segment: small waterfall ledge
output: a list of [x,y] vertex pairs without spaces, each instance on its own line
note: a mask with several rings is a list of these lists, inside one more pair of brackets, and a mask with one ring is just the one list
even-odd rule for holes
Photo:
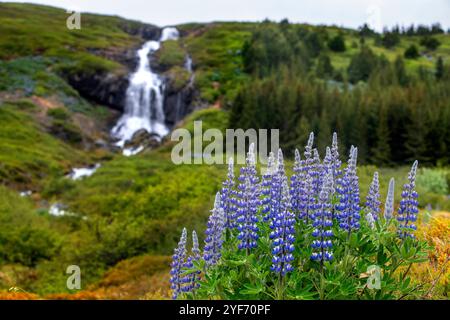
[[[180,37],[177,29],[172,27],[163,28],[159,41],[152,40],[145,43],[141,49],[137,51],[138,63],[137,69],[130,77],[129,85],[126,91],[125,108],[123,114],[111,131],[112,137],[118,140],[115,145],[123,149],[126,142],[132,139],[133,135],[140,130],[145,130],[150,134],[157,136],[161,139],[170,132],[165,123],[164,109],[164,96],[165,84],[163,78],[151,69],[149,58],[154,53],[160,48],[162,42],[169,40],[176,40]],[[124,155],[132,155],[138,152],[132,152],[126,151]]]

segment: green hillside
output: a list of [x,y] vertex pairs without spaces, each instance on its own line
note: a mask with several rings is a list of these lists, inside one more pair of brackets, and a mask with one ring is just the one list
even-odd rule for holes
[[[113,149],[98,146],[109,139],[109,131],[120,113],[88,97],[69,84],[68,77],[78,75],[88,78],[125,75],[129,70],[124,52],[136,50],[145,40],[137,33],[141,28],[152,25],[117,17],[82,13],[82,30],[66,29],[67,14],[63,9],[27,4],[0,3],[0,295],[12,287],[42,296],[54,294],[53,298],[67,298],[65,267],[78,263],[83,271],[83,290],[78,298],[118,298],[121,290],[132,292],[127,298],[167,298],[169,260],[182,228],[196,229],[202,243],[207,218],[215,196],[226,174],[226,165],[174,165],[169,157],[173,143],[165,139],[159,148],[128,157]],[[383,34],[362,35],[361,30],[266,21],[261,23],[217,22],[205,24],[195,23],[177,26],[182,36],[179,41],[166,41],[154,57],[163,73],[175,79],[175,88],[182,88],[190,79],[183,66],[186,53],[191,56],[194,64],[194,83],[199,96],[195,106],[210,107],[195,111],[176,125],[193,132],[193,121],[203,120],[203,131],[209,128],[280,128],[282,144],[287,156],[286,167],[291,173],[293,161],[291,156],[295,147],[303,150],[309,131],[316,131],[321,156],[334,130],[339,129],[342,160],[346,161],[349,145],[360,145],[363,165],[359,167],[361,199],[365,199],[374,170],[379,170],[382,197],[385,196],[390,177],[396,177],[396,203],[400,202],[400,193],[412,159],[418,159],[430,168],[419,170],[418,187],[421,208],[431,205],[434,210],[449,211],[450,107],[449,91],[450,35],[446,32],[426,36],[399,34],[392,46]],[[72,168],[90,165],[101,162],[101,167],[90,177],[74,181],[66,177]],[[62,204],[70,214],[63,216],[50,216],[49,209],[55,203]],[[433,50],[422,44],[425,37],[436,39],[440,44]],[[405,51],[413,45],[419,50],[414,58],[405,57]],[[441,76],[436,76],[438,61],[443,63]],[[25,190],[32,190],[31,196],[19,196]]]

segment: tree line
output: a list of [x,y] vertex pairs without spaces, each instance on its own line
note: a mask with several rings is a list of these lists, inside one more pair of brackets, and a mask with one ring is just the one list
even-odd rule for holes
[[278,24],[266,22],[255,30],[250,40],[243,46],[244,69],[251,75],[251,80],[241,87],[231,108],[230,126],[242,128],[280,128],[280,145],[288,150],[305,145],[308,132],[314,131],[318,136],[318,145],[322,154],[332,132],[338,131],[343,147],[342,152],[346,154],[351,145],[359,145],[359,160],[364,163],[383,165],[403,164],[415,159],[428,164],[450,164],[450,73],[442,58],[436,60],[434,70],[420,68],[416,71],[408,70],[401,55],[391,62],[386,57],[375,54],[368,44],[361,43],[359,51],[353,55],[346,70],[334,70],[328,53],[334,49],[335,37],[330,37],[325,29],[290,24],[285,21]]

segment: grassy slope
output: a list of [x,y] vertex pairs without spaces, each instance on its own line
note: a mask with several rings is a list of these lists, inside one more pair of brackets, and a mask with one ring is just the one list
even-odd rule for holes
[[[0,106],[0,142],[0,181],[5,184],[14,186],[18,184],[24,188],[34,188],[50,175],[62,175],[68,171],[69,167],[75,163],[79,163],[86,162],[89,157],[84,153],[46,132],[33,118],[32,114],[27,110],[23,110],[23,105],[4,104]],[[27,108],[39,108],[30,103]]]
[[106,58],[90,54],[89,50],[99,49],[111,52],[117,51],[137,45],[141,40],[124,32],[122,26],[137,24],[137,22],[122,19],[118,17],[114,17],[86,14],[82,14],[81,30],[69,30],[66,26],[66,20],[69,15],[64,10],[51,7],[28,4],[0,3],[0,58],[9,60],[20,57],[41,55],[48,57],[55,57],[59,59],[60,67],[72,72],[80,70],[87,71],[94,71],[103,70],[121,72],[120,64]]
[[189,33],[185,40],[187,50],[192,57],[195,68],[196,78],[196,83],[200,87],[202,98],[212,103],[223,96],[226,103],[233,99],[240,82],[246,79],[246,75],[242,72],[242,65],[241,50],[245,41],[251,36],[251,31],[256,25],[252,23],[219,22],[207,25],[194,24],[178,26],[180,29]]

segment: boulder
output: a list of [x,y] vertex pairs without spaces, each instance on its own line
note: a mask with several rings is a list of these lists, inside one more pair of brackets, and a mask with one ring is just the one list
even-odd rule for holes
[[153,149],[159,146],[161,142],[161,138],[158,135],[149,133],[148,131],[144,129],[140,129],[134,133],[131,140],[126,142],[124,147],[127,148],[137,148],[142,146],[145,149]]

